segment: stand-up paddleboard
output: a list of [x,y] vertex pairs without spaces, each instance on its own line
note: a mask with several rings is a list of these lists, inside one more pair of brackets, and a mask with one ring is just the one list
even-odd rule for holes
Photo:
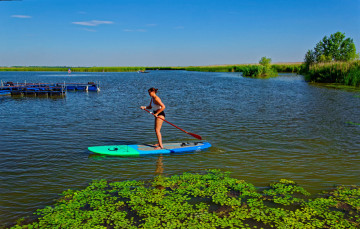
[[102,146],[98,146],[88,147],[88,150],[95,153],[108,155],[121,156],[134,156],[143,155],[160,154],[175,153],[179,153],[197,151],[203,150],[211,147],[211,144],[207,142],[193,142],[191,143],[167,143],[163,144],[164,149],[155,150],[156,147],[149,145],[120,145]]

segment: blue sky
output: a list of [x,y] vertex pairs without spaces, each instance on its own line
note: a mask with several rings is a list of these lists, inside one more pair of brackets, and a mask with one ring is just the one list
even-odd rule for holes
[[23,0],[21,1],[0,1],[0,66],[149,66],[178,66],[256,63],[264,56],[272,58],[272,62],[295,62],[302,61],[306,51],[313,48],[323,37],[339,31],[354,39],[358,52],[360,51],[360,0],[312,0],[292,1],[278,0],[274,1],[262,0],[244,1],[238,0],[94,0]]

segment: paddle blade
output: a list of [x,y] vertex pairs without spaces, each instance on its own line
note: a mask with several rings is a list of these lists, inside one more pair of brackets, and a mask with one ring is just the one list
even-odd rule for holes
[[197,139],[202,140],[202,137],[196,134],[192,133],[187,133]]

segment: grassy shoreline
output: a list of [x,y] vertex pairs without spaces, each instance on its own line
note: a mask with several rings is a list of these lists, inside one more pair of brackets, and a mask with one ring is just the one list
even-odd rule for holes
[[270,185],[266,188],[257,188],[253,185],[242,180],[231,178],[228,172],[222,172],[218,170],[209,170],[201,173],[186,173],[169,177],[159,176],[150,181],[135,181],[109,182],[105,180],[96,180],[83,190],[69,190],[65,191],[55,205],[37,211],[39,218],[33,222],[26,222],[26,219],[21,219],[11,228],[153,228],[266,228],[270,227],[281,228],[358,228],[360,224],[360,186],[341,186],[310,198],[307,191],[292,181],[283,179]]
[[[293,73],[302,74],[305,76],[305,80],[309,82],[320,83],[334,83],[346,85],[354,87],[360,87],[360,60],[345,62],[334,62],[314,64],[310,66],[307,66],[301,62],[293,63],[275,63],[270,65],[266,70],[264,66],[257,64],[222,65],[198,66],[174,67],[145,67],[141,66],[137,67],[71,67],[71,72],[135,72],[141,70],[182,70],[189,71],[212,72],[241,72],[246,77],[255,77],[260,78],[277,76],[280,73]],[[0,71],[58,71],[67,72],[69,68],[67,67],[40,67],[42,66],[24,67],[19,66],[15,67],[0,67]]]
[[[189,71],[212,72],[241,72],[244,77],[263,78],[274,77],[278,75],[278,72],[284,72],[299,73],[303,67],[303,63],[279,63],[271,65],[265,67],[259,64],[250,64],[228,65],[221,65],[199,66],[173,67],[146,67],[142,66],[134,67],[70,67],[71,71],[74,72],[135,72],[141,70],[145,71],[154,70],[182,70]],[[55,67],[33,66],[28,67],[18,66],[13,67],[0,67],[0,71],[55,71],[68,72],[69,67]]]
[[[182,70],[193,71],[216,72],[243,72],[247,68],[254,66],[259,66],[259,64],[241,64],[237,65],[221,65],[199,66],[194,66],[174,67],[170,66],[164,67],[156,67],[158,66],[150,67],[139,66],[131,67],[77,67],[66,67],[36,66],[22,66],[4,67],[0,67],[0,71],[62,71],[67,72],[69,68],[70,68],[72,72],[135,72],[139,70]],[[298,72],[302,65],[302,63],[280,63],[276,64],[272,64],[272,68],[276,69],[279,72]]]
[[169,67],[150,67],[152,68],[146,67],[142,67],[137,67],[0,67],[0,71],[51,71],[68,72],[68,69],[70,68],[72,72],[135,72],[141,70],[177,70],[177,69]]
[[342,62],[338,62],[320,63],[311,65],[305,73],[305,79],[310,82],[329,83],[337,83],[350,86],[356,87],[360,87],[360,59],[355,61]]

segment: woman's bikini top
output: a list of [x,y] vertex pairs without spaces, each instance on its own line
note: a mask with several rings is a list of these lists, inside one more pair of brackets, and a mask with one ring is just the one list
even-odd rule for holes
[[153,110],[153,111],[157,111],[157,110],[161,109],[161,106],[154,103],[152,98],[151,101],[151,106]]

